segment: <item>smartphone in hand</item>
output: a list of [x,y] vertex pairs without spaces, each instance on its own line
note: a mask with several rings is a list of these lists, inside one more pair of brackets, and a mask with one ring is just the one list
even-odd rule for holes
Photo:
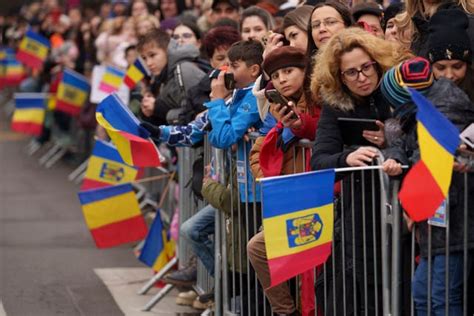
[[235,81],[233,73],[225,73],[224,76],[224,83],[227,90],[234,90],[235,88]]
[[268,100],[272,103],[280,104],[280,105],[288,107],[284,115],[286,115],[292,111],[294,112],[290,118],[295,120],[299,118],[298,116],[289,104],[289,100],[287,99],[283,96],[275,89],[270,89],[265,91],[265,95]]

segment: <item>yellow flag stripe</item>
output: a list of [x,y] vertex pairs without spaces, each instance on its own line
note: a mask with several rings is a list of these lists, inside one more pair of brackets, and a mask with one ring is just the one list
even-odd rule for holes
[[15,122],[27,122],[41,124],[44,122],[45,113],[45,109],[16,109],[13,115],[12,121]]
[[128,192],[114,197],[83,205],[83,211],[86,223],[89,228],[92,229],[116,222],[128,219],[135,216],[140,215],[140,209],[134,192]]
[[[308,209],[266,219],[263,222],[265,234],[265,240],[268,259],[294,254],[314,247],[332,241],[333,229],[333,222],[334,218],[333,213],[333,203],[316,208]],[[287,220],[308,216],[313,214],[319,214],[320,217],[323,224],[321,235],[317,241],[312,242],[296,247],[290,247],[287,236]]]
[[33,55],[41,59],[46,59],[46,58],[48,54],[48,47],[30,38],[25,37],[21,42],[20,45],[20,49]]
[[427,129],[420,122],[417,124],[418,138],[421,157],[426,166],[430,171],[444,195],[446,196],[448,193],[451,181],[452,171],[454,161],[454,157],[430,135]]
[[124,162],[130,165],[133,165],[133,161],[132,154],[129,141],[123,137],[117,129],[113,128],[100,112],[96,112],[96,118],[99,124],[100,125],[105,128],[109,136],[112,140],[114,144],[119,152]]
[[56,99],[59,100],[78,106],[81,106],[86,102],[88,94],[82,90],[67,84],[63,83],[61,83],[58,88]]

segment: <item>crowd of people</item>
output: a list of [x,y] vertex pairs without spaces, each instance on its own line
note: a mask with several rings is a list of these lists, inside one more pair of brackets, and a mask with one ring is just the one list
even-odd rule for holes
[[[474,3],[469,0],[411,0],[387,3],[326,0],[305,2],[272,0],[163,0],[158,2],[142,0],[117,0],[86,6],[72,1],[45,0],[25,5],[0,18],[0,37],[2,45],[15,48],[29,27],[50,39],[51,53],[41,69],[30,71],[17,90],[24,92],[56,91],[59,74],[68,67],[90,78],[95,64],[109,65],[126,70],[140,55],[151,75],[130,92],[130,108],[157,144],[169,146],[174,155],[171,165],[181,158],[172,149],[177,146],[202,146],[205,135],[213,147],[228,150],[233,169],[228,172],[233,183],[220,183],[211,165],[202,167],[202,184],[196,192],[208,204],[180,226],[180,238],[186,240],[209,274],[214,277],[215,252],[213,242],[216,211],[230,216],[232,210],[252,202],[260,209],[260,192],[248,186],[254,179],[331,168],[370,166],[381,151],[384,155],[383,170],[388,176],[400,179],[406,174],[401,165],[412,165],[420,159],[416,130],[416,109],[405,87],[416,89],[428,99],[461,130],[474,121]],[[445,311],[445,271],[449,269],[449,315],[463,315],[463,263],[471,270],[474,246],[474,212],[469,211],[468,222],[464,221],[463,206],[474,204],[474,184],[470,167],[464,161],[454,163],[453,179],[449,192],[450,218],[449,267],[446,267],[446,228],[431,226],[432,237],[429,246],[427,221],[414,224],[407,215],[403,221],[406,228],[418,227],[417,241],[421,257],[412,281],[411,293],[418,315],[427,315],[428,304],[437,316]],[[360,234],[380,220],[380,213],[354,217],[351,205],[358,205],[356,212],[380,207],[380,198],[371,188],[383,185],[368,174],[353,171],[351,180],[365,185],[357,185],[351,194],[345,194],[337,208],[337,213],[344,221],[345,238]],[[300,315],[287,283],[270,287],[270,275],[265,248],[265,231],[249,231],[247,255],[273,311],[279,315]],[[369,262],[365,274],[355,270],[357,283],[335,277],[336,287],[329,287],[329,297],[341,297],[343,287],[348,293],[369,291],[367,301],[347,303],[346,314],[381,313],[380,271]],[[65,133],[79,127],[93,129],[97,137],[106,138],[105,132],[96,126],[90,112],[95,104],[86,104],[78,119],[83,125],[74,124],[76,119],[62,113],[54,113],[55,124]],[[375,242],[378,232],[364,240],[357,238],[351,247],[340,248],[349,241],[335,239],[335,249],[357,259],[353,266],[362,266],[365,249],[380,256],[380,243]],[[339,118],[376,119],[377,130],[364,130],[358,143],[348,144],[339,122]],[[196,263],[187,266],[164,277],[165,282],[186,287],[196,282]],[[178,298],[179,303],[205,309],[213,303],[213,292],[200,295],[185,291]],[[314,142],[311,156],[297,144],[303,138]],[[465,229],[470,257],[466,261],[462,253]],[[336,180],[350,187],[348,174],[338,174]],[[258,131],[259,137],[251,143],[246,135],[250,131]],[[329,305],[324,307],[329,315],[337,314]],[[47,141],[47,128],[38,141]],[[255,226],[261,226],[261,216],[257,214]],[[340,197],[340,187],[335,185],[335,196]],[[461,151],[469,156],[469,150],[462,144]],[[465,172],[470,184],[464,186]],[[428,264],[434,272],[428,277]],[[432,287],[430,296],[427,289],[429,281]]]

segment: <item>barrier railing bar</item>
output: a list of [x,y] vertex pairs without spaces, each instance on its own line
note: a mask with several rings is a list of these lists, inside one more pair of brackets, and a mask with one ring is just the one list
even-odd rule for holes
[[376,191],[375,186],[375,179],[374,172],[371,172],[371,181],[372,203],[372,214],[373,222],[372,220],[373,240],[373,248],[374,274],[374,287],[375,309],[375,315],[378,316],[379,312],[378,305],[379,305],[378,298],[378,271],[379,271],[378,267],[377,252],[377,238],[376,223],[377,225],[376,216],[376,210],[375,206],[376,204],[375,195]]
[[449,246],[450,240],[449,236],[450,232],[450,207],[449,198],[447,198],[447,203],[445,213],[446,211],[446,222],[445,235],[446,233],[445,242],[445,254],[446,252],[445,261],[445,316],[449,316],[449,290],[450,286],[449,279],[449,275],[450,267],[449,269],[450,254],[449,250],[450,248],[450,244]]
[[464,175],[464,228],[463,241],[464,239],[463,248],[463,281],[464,279],[463,286],[463,316],[467,316],[467,292],[468,284],[467,286],[468,274],[468,251],[467,247],[468,239],[468,185],[468,175],[466,172]]
[[399,186],[399,182],[395,181],[393,185],[391,205],[392,207],[392,216],[393,220],[392,231],[392,267],[391,280],[392,284],[391,289],[392,293],[391,300],[391,309],[392,315],[396,316],[400,315],[399,305],[400,303],[399,289],[400,281],[400,258],[401,250],[400,252],[401,229],[402,219],[400,206],[398,202],[397,194]]
[[355,233],[355,206],[354,197],[355,199],[354,190],[354,175],[352,172],[351,177],[351,208],[352,214],[351,213],[352,230],[351,232],[352,236],[352,257],[353,263],[352,261],[353,287],[353,301],[354,311],[357,316],[358,307],[357,300],[357,282],[356,273],[357,269],[356,258],[356,247],[355,240],[356,240]]
[[[367,248],[366,243],[367,245],[366,222],[366,211],[365,198],[366,200],[365,191],[365,173],[363,169],[361,172],[362,200],[362,225],[363,237],[362,235],[363,241],[363,271],[364,279],[363,283],[364,291],[364,314],[367,316],[368,314],[368,289],[367,278],[368,274],[367,259]],[[373,220],[375,221],[375,217]]]

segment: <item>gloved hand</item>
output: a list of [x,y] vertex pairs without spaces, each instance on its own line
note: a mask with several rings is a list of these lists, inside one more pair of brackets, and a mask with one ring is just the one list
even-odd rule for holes
[[160,138],[161,131],[159,127],[150,123],[146,122],[142,122],[141,121],[140,126],[146,129],[150,134],[151,138],[158,139]]

